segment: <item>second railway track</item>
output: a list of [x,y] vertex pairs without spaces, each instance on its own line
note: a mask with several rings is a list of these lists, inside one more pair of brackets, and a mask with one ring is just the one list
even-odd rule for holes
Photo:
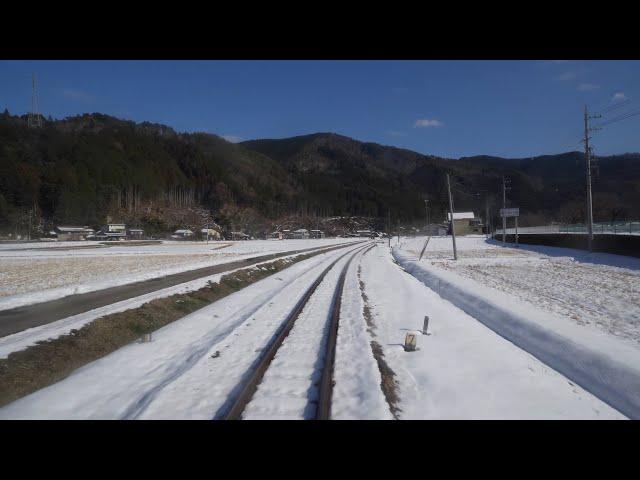
[[340,256],[325,268],[292,309],[274,338],[257,361],[243,382],[238,387],[238,393],[227,408],[217,414],[214,418],[233,420],[242,419],[269,369],[273,368],[272,363],[295,324],[318,290],[329,274],[343,258],[350,255],[349,259],[343,265],[332,293],[328,317],[321,327],[323,331],[323,339],[317,360],[321,361],[321,375],[317,383],[318,392],[317,399],[308,398],[308,407],[304,410],[312,413],[305,418],[320,419],[331,419],[331,402],[333,387],[333,372],[341,303],[345,278],[352,261],[358,254],[373,247],[370,243],[362,247],[348,252]]

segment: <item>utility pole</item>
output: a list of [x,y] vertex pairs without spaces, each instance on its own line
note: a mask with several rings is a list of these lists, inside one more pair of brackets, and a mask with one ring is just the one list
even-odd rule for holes
[[388,217],[387,228],[389,242],[388,240],[388,243],[390,249],[391,231],[391,227],[390,212],[390,208],[388,208]]
[[452,240],[454,256],[454,260],[457,260],[457,253],[455,233],[455,226],[454,219],[453,204],[450,183],[450,176],[447,172],[447,183],[449,203],[450,215],[451,228],[452,236]]
[[584,138],[586,166],[586,188],[587,192],[586,199],[587,203],[586,208],[586,219],[588,238],[588,248],[591,253],[593,246],[593,221],[592,198],[592,189],[591,154],[592,152],[589,143],[590,138],[588,133],[598,129],[589,127],[589,120],[595,118],[600,118],[602,115],[597,115],[589,116],[587,107],[585,104],[584,111]]
[[[502,179],[503,193],[503,209],[506,209],[506,191],[511,189],[508,185],[510,183],[510,179],[506,177],[503,175]],[[502,220],[503,227],[502,240],[503,244],[506,243],[506,217],[504,216],[503,215]]]
[[28,228],[27,239],[30,240],[31,240],[32,221],[32,209],[30,209],[29,212],[29,217]]
[[[503,244],[506,243],[506,216],[505,218],[504,213],[503,211],[502,221],[502,240]],[[503,188],[503,210],[506,208],[506,184],[504,174],[502,178],[503,182],[502,181]]]
[[488,239],[490,236],[489,213],[488,194],[486,194],[485,197],[485,225],[487,236]]
[[429,200],[427,199],[424,200],[425,204],[425,208],[426,222],[426,229],[425,234],[427,234],[429,229],[430,220],[429,217],[429,213],[428,204]]

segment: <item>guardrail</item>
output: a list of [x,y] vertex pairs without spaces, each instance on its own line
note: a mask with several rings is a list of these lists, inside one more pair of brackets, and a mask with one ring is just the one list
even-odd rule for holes
[[[593,234],[640,235],[640,222],[620,222],[616,223],[593,223]],[[582,224],[557,224],[553,225],[527,227],[518,227],[518,234],[533,234],[538,233],[542,234],[549,233],[587,233],[586,225]],[[506,234],[515,234],[515,228],[506,228]],[[502,234],[501,228],[493,232],[496,234]]]

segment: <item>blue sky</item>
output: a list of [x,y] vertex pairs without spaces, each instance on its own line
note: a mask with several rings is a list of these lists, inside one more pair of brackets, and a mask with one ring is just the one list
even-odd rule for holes
[[[276,138],[331,131],[361,140],[402,147],[423,153],[455,158],[479,154],[522,157],[581,149],[582,110],[585,103],[595,111],[625,99],[630,103],[610,116],[640,107],[640,62],[636,61],[1,61],[0,66],[0,108],[23,115],[31,106],[31,71],[38,76],[41,113],[58,118],[85,112],[100,112],[135,121],[149,121],[166,124],[180,131],[205,131],[235,139]],[[594,135],[593,143],[597,155],[640,151],[640,115],[611,125]]]

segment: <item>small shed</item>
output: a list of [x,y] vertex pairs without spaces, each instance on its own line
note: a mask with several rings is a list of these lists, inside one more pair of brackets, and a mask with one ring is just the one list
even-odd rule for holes
[[142,239],[144,236],[144,230],[138,228],[128,229],[128,236],[133,239]]
[[309,237],[309,232],[307,229],[301,228],[302,229],[295,230],[293,233],[293,238],[296,239],[308,239]]
[[94,230],[85,226],[57,226],[54,230],[56,236],[59,241],[79,241],[86,240],[88,236],[93,234]]
[[[483,233],[483,226],[481,220],[475,216],[474,212],[453,212],[453,222],[455,226],[456,235],[465,235],[471,233]],[[447,219],[449,224],[448,233],[451,233],[451,213],[447,213]]]

